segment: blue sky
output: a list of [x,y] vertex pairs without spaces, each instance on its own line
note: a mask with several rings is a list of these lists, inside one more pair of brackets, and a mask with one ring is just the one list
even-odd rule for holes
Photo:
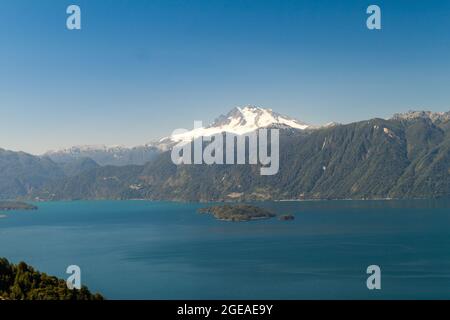
[[[375,117],[388,117],[395,113],[417,108],[448,112],[450,103],[450,0],[421,1],[407,0],[384,1],[218,0],[72,0],[0,1],[0,148],[39,153],[52,149],[82,144],[114,144],[137,145],[168,134],[175,128],[191,128],[194,120],[210,121],[235,106],[251,104],[267,107],[310,123],[319,124],[334,121],[345,123]],[[66,30],[66,7],[71,4],[80,5],[82,12],[82,31]],[[366,8],[372,3],[382,8],[382,31],[371,31],[366,28]]]

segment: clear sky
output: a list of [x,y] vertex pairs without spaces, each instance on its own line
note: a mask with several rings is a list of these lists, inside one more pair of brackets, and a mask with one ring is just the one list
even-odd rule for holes
[[[51,149],[83,144],[111,144],[138,145],[171,133],[174,128],[191,128],[194,120],[211,121],[217,116],[236,106],[251,104],[270,108],[314,125],[334,121],[345,123],[375,117],[390,117],[393,113],[416,109],[448,111],[450,107],[450,0],[345,1],[327,0],[88,0],[15,0],[0,2],[0,148],[38,153]],[[66,7],[71,4],[80,5],[82,12],[82,31],[66,30]],[[382,8],[382,31],[371,31],[366,28],[366,8],[372,3]]]

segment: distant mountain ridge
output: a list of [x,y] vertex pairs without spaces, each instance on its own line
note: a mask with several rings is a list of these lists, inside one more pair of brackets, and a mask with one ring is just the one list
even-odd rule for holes
[[393,115],[392,119],[397,120],[406,120],[425,119],[429,119],[434,122],[448,122],[450,119],[450,111],[448,112],[441,112],[421,111],[408,111],[410,112],[402,113],[398,113]]
[[46,157],[38,157],[22,152],[16,152],[0,149],[0,199],[11,199],[31,193],[37,188],[42,187],[45,183],[65,177],[63,170],[55,163],[50,159]]
[[[90,158],[102,165],[142,165],[149,161],[153,160],[158,153],[169,150],[177,143],[184,140],[189,141],[194,137],[205,136],[209,136],[220,133],[225,132],[236,134],[243,134],[267,127],[276,128],[301,130],[318,128],[295,119],[275,112],[273,110],[254,106],[235,107],[227,115],[222,115],[209,125],[187,131],[186,133],[168,136],[149,143],[145,145],[133,147],[118,146],[92,145],[76,146],[64,149],[51,151],[43,154],[58,163],[65,163],[84,158]],[[331,123],[327,126],[335,124]]]
[[278,174],[273,176],[259,176],[259,165],[174,165],[171,161],[169,152],[162,153],[154,160],[143,166],[119,167],[102,167],[42,188],[37,196],[43,199],[135,199],[201,201],[224,201],[324,199],[375,199],[398,198],[434,198],[450,196],[450,138],[449,121],[434,121],[426,117],[409,117],[392,119],[374,119],[343,125],[324,127],[313,130],[298,130],[280,129],[280,169]]
[[43,155],[58,163],[68,163],[82,159],[89,158],[93,160],[100,165],[115,165],[119,166],[124,165],[141,165],[153,159],[159,152],[159,150],[151,146],[140,146],[129,148],[121,146],[89,145],[84,146],[75,146],[70,148],[48,152]]
[[[158,151],[151,160],[144,164],[119,166],[101,165],[90,158],[80,158],[63,163],[56,162],[49,158],[0,150],[0,199],[19,197],[44,200],[77,199],[140,199],[196,201],[226,201],[308,199],[369,199],[392,198],[430,198],[450,196],[450,122],[449,113],[438,113],[419,111],[397,114],[389,119],[374,119],[347,124],[317,127],[298,122],[293,125],[287,125],[275,117],[275,113],[269,114],[274,120],[265,121],[265,111],[251,110],[252,116],[240,117],[238,109],[220,117],[211,125],[201,130],[215,129],[207,133],[220,132],[224,127],[237,129],[255,124],[280,127],[280,169],[278,175],[261,177],[258,165],[174,165],[170,158],[170,151]],[[189,134],[197,133],[192,129]]]

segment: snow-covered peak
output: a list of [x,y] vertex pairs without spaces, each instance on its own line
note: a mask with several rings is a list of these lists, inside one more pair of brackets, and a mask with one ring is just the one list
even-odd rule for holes
[[161,139],[156,145],[161,149],[166,150],[170,148],[173,143],[184,141],[190,141],[195,138],[212,136],[216,134],[224,133],[229,133],[237,135],[241,135],[249,133],[261,128],[269,128],[292,129],[303,130],[314,127],[297,120],[277,113],[269,109],[248,105],[250,106],[238,107],[234,108],[228,113],[217,118],[212,124],[191,130],[184,133],[176,134]]
[[244,107],[237,107],[230,111],[227,115],[219,117],[207,128],[219,128],[224,130],[222,131],[231,132],[237,134],[242,134],[253,131],[260,128],[270,127],[291,128],[302,130],[306,129],[310,126],[295,119],[277,113],[271,110],[255,106],[246,106]]
[[[317,129],[321,127],[313,126],[284,115],[275,112],[271,109],[263,108],[256,106],[248,105],[241,107],[236,107],[226,114],[219,117],[209,125],[205,125],[186,132],[172,135],[149,143],[145,145],[132,148],[121,146],[92,145],[76,146],[64,149],[53,151],[49,151],[45,155],[61,162],[74,158],[87,157],[91,157],[99,163],[114,163],[108,158],[120,159],[129,157],[130,152],[147,154],[151,152],[168,150],[177,143],[183,141],[188,142],[200,137],[207,137],[222,133],[229,133],[237,135],[243,135],[252,132],[261,128],[272,128],[302,130],[309,129]],[[108,161],[102,160],[107,157]]]

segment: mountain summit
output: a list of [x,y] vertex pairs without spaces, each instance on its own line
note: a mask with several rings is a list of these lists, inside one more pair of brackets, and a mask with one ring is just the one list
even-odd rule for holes
[[233,109],[228,113],[217,118],[212,124],[198,128],[180,134],[176,134],[160,139],[157,143],[150,144],[162,150],[169,150],[175,143],[183,141],[190,141],[201,136],[206,137],[222,133],[229,133],[237,135],[241,135],[249,133],[261,128],[269,128],[290,129],[303,130],[315,127],[295,119],[275,112],[271,110],[255,106],[245,106],[243,107],[237,107]]
[[231,110],[227,115],[223,115],[216,119],[207,129],[217,128],[227,132],[231,132],[237,134],[242,134],[253,131],[260,128],[272,127],[285,128],[291,128],[303,130],[309,128],[311,126],[290,117],[282,115],[271,110],[254,106],[246,106],[242,108],[238,107]]
[[253,106],[235,107],[227,115],[222,115],[211,124],[207,126],[194,129],[182,134],[172,135],[147,144],[130,148],[121,146],[88,145],[82,146],[77,146],[60,150],[50,151],[43,155],[46,156],[59,163],[67,163],[85,158],[91,158],[100,165],[141,165],[153,159],[159,152],[168,150],[180,141],[190,141],[194,138],[202,136],[206,137],[225,132],[240,135],[254,131],[261,128],[268,128],[291,129],[302,130],[314,127],[287,116],[279,114],[269,109]]
[[[16,193],[47,200],[100,199],[138,199],[212,202],[229,201],[332,199],[385,199],[448,198],[450,194],[450,122],[430,121],[435,115],[420,112],[395,119],[383,119],[379,118],[328,127],[315,127],[311,130],[280,130],[279,151],[280,164],[278,174],[271,176],[260,176],[260,165],[189,164],[178,166],[174,164],[169,153],[161,153],[153,160],[142,166],[98,167],[72,177],[57,179],[50,183],[34,185],[27,189],[17,189]],[[272,120],[273,115],[255,108],[239,108],[218,119],[209,126],[186,132],[182,138],[201,133],[209,134],[228,130],[241,133],[259,126],[280,125]],[[4,167],[4,174],[15,173],[15,161],[8,167]],[[9,184],[19,180],[12,176],[7,176]]]
[[[412,112],[389,119],[378,118],[346,124],[314,127],[274,113],[270,110],[253,107],[235,108],[226,115],[220,117],[210,125],[168,137],[161,143],[174,144],[176,139],[186,139],[200,134],[209,135],[226,131],[241,134],[262,127],[290,128],[280,131],[280,165],[278,174],[274,176],[261,176],[258,165],[174,165],[169,153],[161,153],[161,149],[145,146],[145,151],[135,147],[130,154],[125,149],[122,157],[119,149],[109,152],[109,148],[97,147],[85,147],[73,149],[67,162],[51,160],[49,156],[38,157],[18,152],[0,150],[0,199],[13,199],[17,197],[46,200],[101,199],[135,199],[201,201],[236,201],[310,199],[334,199],[437,198],[450,196],[450,121],[447,113]],[[141,165],[101,165],[114,159],[118,163],[146,163]]]

